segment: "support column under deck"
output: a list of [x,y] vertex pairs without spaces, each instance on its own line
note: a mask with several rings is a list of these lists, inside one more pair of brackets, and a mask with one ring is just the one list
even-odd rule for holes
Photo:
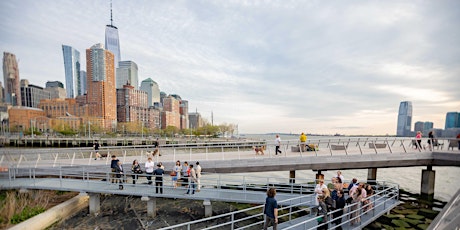
[[89,193],[89,208],[90,214],[96,216],[100,211],[100,194],[98,193]]
[[290,170],[289,173],[290,183],[293,183],[291,184],[295,183],[295,179],[296,175],[295,176],[296,172],[295,174],[296,171],[294,170]]
[[422,170],[421,187],[421,195],[429,196],[433,196],[434,195],[435,179],[435,172],[436,171],[432,170],[432,166],[427,166],[427,168],[426,170]]
[[142,199],[140,200],[148,202],[147,203],[147,212],[148,216],[152,217],[156,217],[156,198],[154,197],[150,197],[144,196],[140,198]]
[[375,182],[377,178],[377,168],[369,168],[368,170],[367,183],[370,184],[375,184]]
[[212,215],[212,205],[210,200],[204,200],[203,203],[205,211],[205,217],[211,217]]
[[316,175],[315,174],[316,182],[314,183],[318,183],[319,180],[324,180],[324,173],[323,175],[319,169]]

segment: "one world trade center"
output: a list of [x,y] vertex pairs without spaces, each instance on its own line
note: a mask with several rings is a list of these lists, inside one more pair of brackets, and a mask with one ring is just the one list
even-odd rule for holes
[[110,4],[111,10],[110,9],[111,14],[110,21],[111,21],[110,25],[106,25],[105,36],[105,49],[108,50],[114,54],[114,60],[115,68],[118,68],[119,62],[121,60],[120,47],[119,41],[118,28],[117,27],[113,25],[112,10],[112,3]]

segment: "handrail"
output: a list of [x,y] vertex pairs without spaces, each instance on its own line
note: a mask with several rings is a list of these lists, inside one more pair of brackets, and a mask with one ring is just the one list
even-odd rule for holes
[[[230,229],[246,229],[252,227],[262,228],[265,222],[263,213],[264,205],[257,206],[220,215],[192,221],[162,228],[159,229],[164,230],[183,228],[190,229],[213,229],[224,227],[230,227]],[[308,213],[307,219],[291,226],[283,226],[283,229],[296,229],[301,226],[305,226],[302,229],[317,229],[316,217],[312,215],[312,208],[316,207],[313,196],[302,196],[294,198],[278,201],[278,214],[279,212],[278,220],[283,221],[285,217],[289,220],[283,222],[289,222],[297,218],[305,217],[305,213]],[[378,193],[366,198],[366,200],[370,200],[377,205],[365,212],[360,213],[365,207],[354,210],[360,214],[356,218],[360,217],[374,210],[378,207],[385,204],[387,200],[394,199],[398,199],[399,195],[399,185],[385,182],[382,184],[376,183]],[[209,221],[215,220],[218,219],[228,219],[232,220],[216,225],[203,228],[199,228],[195,225]],[[339,227],[330,224],[336,219],[331,219],[322,225],[328,225],[332,229]],[[244,227],[234,227],[239,223],[248,220],[253,220],[248,223],[244,223]],[[239,215],[237,214],[252,213],[257,212],[256,214],[249,216]],[[347,209],[360,204],[355,202],[355,204],[346,206]],[[346,213],[336,218],[342,218],[347,216],[351,213]],[[327,213],[328,217],[339,210]],[[348,224],[349,220],[339,225],[341,226]],[[311,225],[313,223],[314,227],[308,228],[307,225]],[[239,219],[235,216],[244,216]],[[300,215],[295,218],[294,214]],[[381,186],[383,189],[379,190]],[[288,211],[285,214],[284,211]]]
[[[300,142],[297,140],[291,140],[283,141],[284,150],[281,156],[283,157],[298,156],[303,157],[320,156],[328,152],[331,156],[335,155],[376,154],[401,152],[404,153],[418,152],[421,151],[413,148],[413,138],[364,138],[349,138],[345,140],[339,138],[317,139],[309,139],[306,143],[307,145],[312,144],[317,145],[318,149],[314,148],[314,154],[308,154],[305,152],[295,152],[289,151],[289,147],[299,146]],[[236,159],[242,159],[260,157],[274,157],[274,143],[269,141],[250,142],[246,141],[230,142],[195,143],[191,146],[184,144],[173,144],[160,146],[160,152],[162,155],[162,161],[191,160],[206,160],[215,159],[219,160]],[[11,165],[18,167],[41,167],[52,164],[55,167],[59,165],[92,165],[97,162],[91,160],[95,155],[94,151],[90,148],[74,148],[28,149],[8,148],[0,152],[2,166]],[[101,148],[99,152],[106,155],[105,164],[109,164],[109,156],[116,155],[120,157],[123,163],[136,158],[141,162],[147,159],[146,153],[154,147],[152,146],[133,146],[125,147],[107,147]],[[257,143],[266,146],[265,155],[256,156],[251,148]],[[160,161],[158,154],[153,161]],[[444,139],[438,139],[439,143],[443,144]],[[85,158],[85,162],[80,161]]]

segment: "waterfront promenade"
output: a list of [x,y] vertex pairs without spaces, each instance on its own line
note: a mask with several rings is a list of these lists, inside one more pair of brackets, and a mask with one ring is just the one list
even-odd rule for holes
[[[273,145],[265,142],[266,150],[264,155],[257,155],[246,143],[226,143],[219,146],[189,146],[185,145],[163,146],[160,149],[161,156],[154,156],[154,162],[162,161],[167,169],[171,169],[175,159],[186,160],[192,163],[199,160],[201,165],[205,166],[205,176],[202,182],[205,187],[200,193],[190,196],[166,187],[164,195],[152,194],[151,189],[143,191],[142,184],[136,187],[128,184],[124,190],[118,190],[116,185],[110,183],[109,159],[112,154],[116,154],[124,164],[125,168],[129,168],[133,159],[137,159],[141,162],[145,161],[148,151],[152,150],[150,146],[130,148],[105,148],[101,152],[107,154],[108,158],[101,160],[93,160],[94,154],[91,149],[35,149],[31,150],[17,149],[11,149],[1,152],[1,160],[0,165],[8,170],[10,180],[2,180],[2,186],[12,188],[31,188],[64,190],[72,188],[76,191],[85,191],[91,194],[107,193],[148,197],[163,197],[205,200],[223,200],[241,202],[245,202],[244,199],[234,197],[242,196],[249,197],[248,194],[255,192],[254,198],[247,198],[246,202],[260,203],[255,197],[264,197],[264,192],[268,186],[285,185],[279,189],[285,189],[287,193],[299,195],[311,193],[315,178],[311,178],[307,181],[295,175],[295,171],[309,169],[316,171],[320,177],[321,171],[328,170],[366,168],[370,170],[368,180],[375,180],[377,176],[377,168],[386,167],[396,167],[427,166],[427,177],[433,176],[431,166],[460,166],[459,151],[436,149],[432,151],[414,149],[410,139],[399,139],[395,140],[381,139],[331,139],[317,141],[317,151],[301,152],[292,151],[298,144],[285,142],[282,148],[283,153],[279,155],[273,155]],[[281,176],[272,180],[265,178],[236,178],[223,180],[221,174],[214,173],[266,172],[267,171],[289,171],[289,175]],[[207,191],[208,188],[222,188],[227,189],[233,186],[232,191]],[[79,179],[75,188],[68,184],[73,177]],[[428,186],[427,193],[434,185],[434,179],[427,182]],[[287,200],[293,197],[280,197]]]

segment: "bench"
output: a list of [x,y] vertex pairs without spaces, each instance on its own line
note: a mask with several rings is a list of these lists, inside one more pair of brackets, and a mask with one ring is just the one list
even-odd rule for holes
[[369,148],[386,148],[387,145],[384,143],[374,143],[376,144],[372,143],[369,143]]
[[346,150],[346,146],[344,145],[331,145],[331,150]]
[[458,139],[449,139],[449,141],[448,150],[452,148],[453,151],[454,149],[454,148],[458,147],[458,143],[460,140]]

